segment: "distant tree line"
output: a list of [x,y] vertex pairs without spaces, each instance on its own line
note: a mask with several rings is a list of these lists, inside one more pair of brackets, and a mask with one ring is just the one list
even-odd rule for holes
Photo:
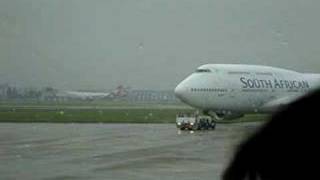
[[51,87],[41,88],[43,89],[27,88],[19,88],[7,85],[0,85],[0,99],[14,100],[21,99],[43,99],[43,96],[55,96],[56,91],[57,92],[58,91]]

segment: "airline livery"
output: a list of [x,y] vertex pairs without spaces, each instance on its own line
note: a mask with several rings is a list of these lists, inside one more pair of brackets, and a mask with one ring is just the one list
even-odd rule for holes
[[271,113],[278,110],[282,106],[294,101],[309,92],[320,87],[320,74],[316,74],[300,73],[295,71],[268,66],[233,64],[208,64],[199,67],[196,71],[180,83],[175,89],[175,94],[180,100],[189,105],[201,110],[206,114],[212,115],[217,119],[231,119],[239,117],[246,113]]

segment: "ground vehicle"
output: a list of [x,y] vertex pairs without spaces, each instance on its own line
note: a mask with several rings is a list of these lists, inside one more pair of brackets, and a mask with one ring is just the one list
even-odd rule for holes
[[216,125],[215,121],[210,116],[206,116],[195,114],[187,114],[179,113],[176,118],[176,122],[177,128],[179,128],[181,130],[204,130],[215,129],[215,125]]

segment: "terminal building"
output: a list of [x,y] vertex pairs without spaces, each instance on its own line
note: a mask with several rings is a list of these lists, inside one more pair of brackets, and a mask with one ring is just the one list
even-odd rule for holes
[[[73,100],[80,101],[91,101],[95,100],[110,101],[120,101],[148,103],[177,103],[181,102],[175,97],[173,90],[136,90],[127,88],[119,87],[116,90],[110,91],[109,95],[104,97],[100,97],[84,98],[80,95],[76,96],[72,96],[66,92],[68,91],[63,91],[49,87],[37,89],[31,88],[24,88],[8,85],[10,84],[0,84],[0,100],[12,100],[16,101],[33,100],[45,102],[62,102],[75,101]],[[81,91],[78,92],[81,94]]]

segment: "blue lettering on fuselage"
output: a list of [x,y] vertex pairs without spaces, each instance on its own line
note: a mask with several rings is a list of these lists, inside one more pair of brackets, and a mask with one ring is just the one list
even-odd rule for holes
[[267,89],[271,88],[280,89],[309,89],[310,87],[309,83],[306,81],[289,80],[277,79],[270,80],[262,79],[253,79],[242,77],[241,76],[240,81],[242,84],[243,85],[242,88],[246,89],[250,88],[251,89],[255,88],[256,89]]

